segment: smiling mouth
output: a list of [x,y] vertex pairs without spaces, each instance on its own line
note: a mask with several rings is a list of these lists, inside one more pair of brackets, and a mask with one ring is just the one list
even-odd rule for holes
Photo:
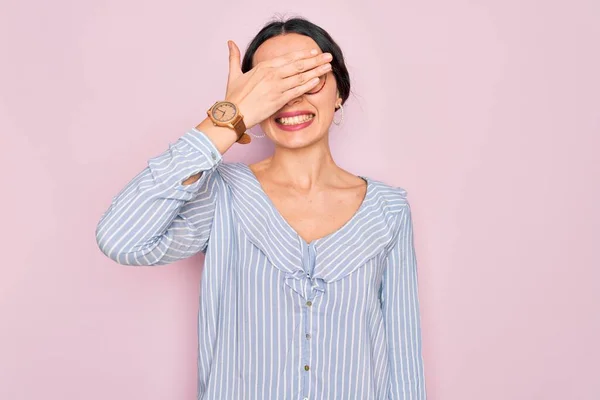
[[306,122],[314,118],[316,114],[305,114],[303,115],[295,116],[293,117],[277,118],[276,117],[275,122],[281,125],[289,126],[298,125]]

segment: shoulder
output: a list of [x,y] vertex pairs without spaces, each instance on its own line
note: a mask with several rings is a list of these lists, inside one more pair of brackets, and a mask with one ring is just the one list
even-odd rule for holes
[[388,184],[382,181],[369,178],[369,182],[371,185],[371,189],[373,192],[373,197],[385,208],[387,212],[394,213],[400,213],[404,210],[409,207],[409,204],[407,196],[407,190],[402,187]]
[[407,235],[412,235],[413,225],[413,218],[409,201],[407,195],[407,190],[402,187],[390,185],[380,181],[374,181],[373,186],[376,190],[381,206],[387,210],[382,212],[390,228],[392,238],[386,246],[386,253],[398,243],[401,238],[409,237]]
[[227,184],[234,184],[244,175],[245,169],[245,164],[238,162],[222,162],[218,165],[217,170],[223,178]]
[[385,182],[379,180],[368,178],[371,188],[371,200],[374,207],[371,209],[370,214],[376,215],[378,219],[385,221],[386,227],[385,254],[396,245],[400,236],[408,216],[410,219],[410,207],[407,196],[407,191],[404,187],[391,185]]
[[218,172],[228,190],[235,195],[244,196],[253,196],[258,195],[260,189],[257,185],[255,178],[248,165],[241,162],[221,162],[217,169]]

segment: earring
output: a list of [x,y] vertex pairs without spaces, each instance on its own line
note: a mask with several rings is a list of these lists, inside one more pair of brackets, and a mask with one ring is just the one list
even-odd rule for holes
[[248,129],[246,133],[248,133],[255,138],[260,139],[265,137],[267,135],[263,133],[263,135],[261,136],[257,136],[250,130],[252,129]]
[[340,103],[339,109],[341,109],[341,118],[339,122],[336,122],[334,118],[333,123],[339,126],[342,122],[344,117],[344,110],[342,105]]

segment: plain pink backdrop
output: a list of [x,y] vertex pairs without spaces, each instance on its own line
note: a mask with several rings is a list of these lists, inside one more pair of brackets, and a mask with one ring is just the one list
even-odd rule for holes
[[[8,400],[193,399],[196,394],[196,316],[203,259],[202,254],[170,266],[134,268],[117,265],[102,255],[95,243],[95,226],[114,195],[157,154],[205,117],[205,109],[224,95],[228,61],[226,40],[233,39],[243,51],[253,35],[274,15],[303,15],[326,28],[344,49],[353,85],[343,126],[331,130],[332,151],[338,163],[348,170],[406,188],[414,212],[428,395],[433,400],[592,400],[600,398],[600,257],[598,250],[600,235],[600,4],[596,1],[525,1],[341,2],[308,1],[289,3],[268,0],[235,2],[168,1],[4,1],[0,15],[0,90],[2,259],[0,267],[0,398]],[[233,145],[224,160],[255,162],[273,150],[264,139],[247,146]]]

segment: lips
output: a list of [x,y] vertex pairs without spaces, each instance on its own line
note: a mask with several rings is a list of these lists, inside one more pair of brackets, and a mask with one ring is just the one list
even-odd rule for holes
[[307,110],[303,110],[299,111],[296,111],[282,112],[275,115],[274,118],[275,119],[290,117],[292,117],[302,115],[316,115],[312,112]]
[[314,119],[315,118],[312,118],[304,122],[298,124],[288,125],[277,123],[277,127],[282,130],[287,131],[296,131],[301,130],[309,126],[313,123]]

